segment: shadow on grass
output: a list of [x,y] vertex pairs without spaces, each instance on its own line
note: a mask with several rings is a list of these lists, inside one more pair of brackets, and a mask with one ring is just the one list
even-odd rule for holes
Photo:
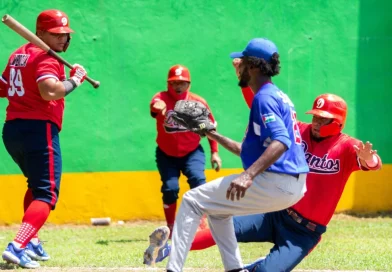
[[342,214],[359,218],[392,218],[392,211],[388,211],[372,212],[358,212],[350,211],[346,211],[342,213],[339,214]]
[[99,240],[95,243],[97,244],[100,245],[104,245],[106,246],[110,244],[108,243],[129,243],[140,242],[144,242],[148,240],[146,239],[123,239],[119,240]]
[[0,263],[0,270],[13,270],[17,268],[17,265],[4,263]]

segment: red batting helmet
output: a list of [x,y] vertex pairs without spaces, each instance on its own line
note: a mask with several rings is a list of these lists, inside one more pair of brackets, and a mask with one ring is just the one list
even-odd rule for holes
[[53,33],[70,33],[74,32],[69,26],[69,19],[67,15],[63,12],[58,10],[46,10],[42,12],[41,12],[37,18],[36,26],[36,30],[42,30],[47,31]]
[[171,67],[168,74],[168,82],[171,81],[185,81],[190,82],[190,74],[188,68],[184,67],[186,66],[179,65],[175,65]]
[[310,114],[326,118],[330,118],[333,119],[332,123],[325,125],[320,128],[320,136],[325,137],[333,135],[340,133],[344,126],[346,120],[347,110],[347,105],[343,98],[333,94],[322,94],[315,99],[312,110],[305,113]]

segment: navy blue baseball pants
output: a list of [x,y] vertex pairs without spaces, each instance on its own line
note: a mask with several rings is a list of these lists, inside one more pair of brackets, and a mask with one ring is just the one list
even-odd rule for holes
[[179,186],[179,179],[181,172],[187,177],[187,181],[191,189],[206,183],[206,179],[204,171],[205,169],[205,157],[204,150],[200,144],[195,150],[183,157],[174,157],[166,155],[158,146],[156,149],[156,159],[157,167],[161,177],[162,184],[161,191],[163,195],[163,203],[169,205],[174,203],[178,200]]
[[236,237],[238,242],[270,242],[274,244],[267,256],[258,260],[250,265],[244,267],[251,272],[280,272],[293,270],[295,266],[299,264],[318,243],[320,241],[322,233],[326,232],[326,227],[322,226],[317,226],[315,230],[309,230],[306,226],[295,221],[286,210],[262,214],[258,214],[234,217],[234,225]]
[[62,169],[62,162],[59,138],[59,129],[55,124],[49,121],[37,120],[16,119],[6,122],[3,127],[3,141],[6,149],[12,158],[19,167],[27,179],[28,186],[32,191],[33,199],[49,203],[54,209],[58,199]]

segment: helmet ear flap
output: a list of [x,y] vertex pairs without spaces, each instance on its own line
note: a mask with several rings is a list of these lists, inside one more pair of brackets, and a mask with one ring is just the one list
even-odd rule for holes
[[335,119],[330,124],[321,126],[320,129],[320,137],[326,137],[339,134],[343,128],[343,125],[340,123]]
[[66,52],[67,49],[70,44],[71,36],[68,32],[68,37],[63,49],[63,52]]

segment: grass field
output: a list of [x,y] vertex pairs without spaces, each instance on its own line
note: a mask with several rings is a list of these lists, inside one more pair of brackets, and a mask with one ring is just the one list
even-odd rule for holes
[[[41,239],[45,241],[45,248],[52,258],[50,261],[42,263],[42,267],[37,271],[144,271],[155,270],[162,271],[167,261],[157,264],[156,269],[146,268],[142,263],[144,251],[148,244],[148,236],[151,231],[165,222],[146,222],[129,222],[123,225],[113,224],[107,227],[77,226],[66,225],[58,226],[47,225],[41,232]],[[362,217],[343,215],[335,215],[328,229],[321,242],[314,250],[296,269],[309,271],[324,270],[333,270],[392,271],[392,219],[390,215],[385,215]],[[192,251],[188,256],[186,266],[188,271],[223,271],[218,248],[214,247],[201,251]],[[243,262],[248,263],[268,253],[271,244],[249,243],[240,245]],[[4,248],[13,238],[17,230],[17,225],[7,227],[0,227],[0,245]],[[13,270],[14,266],[3,263],[0,266],[0,270]]]

